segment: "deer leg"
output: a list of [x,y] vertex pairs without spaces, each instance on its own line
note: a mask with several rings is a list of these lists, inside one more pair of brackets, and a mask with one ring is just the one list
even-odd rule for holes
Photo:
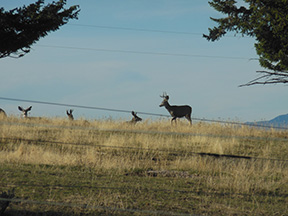
[[176,119],[178,117],[173,117],[171,121],[171,125],[173,122],[174,120],[176,125],[177,124]]
[[190,123],[191,126],[192,124],[191,116],[189,115],[184,116],[186,117],[186,118]]

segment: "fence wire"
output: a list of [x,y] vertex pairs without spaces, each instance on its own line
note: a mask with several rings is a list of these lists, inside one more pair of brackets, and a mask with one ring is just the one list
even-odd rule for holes
[[18,138],[13,137],[15,138],[2,138],[2,140],[6,140],[18,142],[27,142],[31,144],[38,144],[42,145],[47,144],[70,145],[83,146],[88,146],[96,148],[104,148],[125,149],[130,150],[147,151],[151,151],[164,152],[168,153],[172,156],[176,157],[183,156],[199,156],[203,157],[224,158],[237,159],[256,160],[271,161],[288,162],[288,160],[283,159],[271,158],[265,158],[249,156],[241,155],[223,154],[211,153],[203,152],[181,151],[158,149],[144,148],[140,147],[124,146],[120,146],[100,145],[96,145],[92,143],[88,144],[89,143],[85,143],[79,144],[81,143],[63,142],[58,141],[40,140]]
[[142,130],[130,129],[132,130],[124,129],[106,129],[95,127],[84,126],[62,125],[61,126],[48,124],[31,123],[23,122],[22,123],[16,122],[11,122],[1,121],[0,125],[20,126],[29,127],[41,127],[52,128],[61,129],[82,130],[86,130],[98,132],[124,133],[144,134],[157,135],[162,135],[181,136],[202,137],[216,138],[225,139],[233,139],[254,140],[276,141],[279,141],[288,142],[288,134],[287,137],[280,138],[272,137],[267,137],[245,136],[238,136],[228,135],[206,134],[199,133],[181,132],[176,132],[158,131],[146,130]]
[[[3,121],[5,122],[0,122],[0,125],[14,125],[28,127],[41,127],[62,129],[81,130],[85,130],[94,131],[98,133],[121,133],[125,134],[129,133],[136,134],[161,135],[178,136],[203,137],[215,138],[224,139],[230,139],[253,140],[259,140],[285,142],[288,144],[288,138],[260,137],[234,136],[229,136],[210,134],[187,133],[179,132],[150,131],[142,130],[113,129],[102,129],[93,127],[79,126],[61,126],[45,124],[27,123],[23,122],[21,123],[7,122]],[[151,151],[166,152],[175,156],[205,156],[217,158],[243,159],[254,160],[266,160],[275,161],[288,162],[288,160],[283,159],[271,158],[264,158],[249,156],[242,155],[220,154],[208,152],[188,152],[159,149],[144,148],[140,147],[124,146],[98,145],[91,143],[68,142],[64,142],[52,140],[31,139],[27,139],[19,137],[3,137],[0,139],[4,140],[16,142],[26,142],[32,144],[36,144],[41,145],[46,144],[69,145],[82,146],[86,146],[102,148],[109,148],[122,149],[144,151]]]
[[[131,110],[127,110],[110,108],[99,107],[91,106],[80,105],[51,102],[40,101],[36,100],[20,99],[14,98],[0,97],[0,100],[4,100],[22,102],[27,102],[32,103],[49,105],[56,106],[69,107],[86,109],[99,110],[112,112],[131,113]],[[264,128],[270,128],[282,130],[288,130],[288,127],[274,126],[262,124],[246,123],[228,121],[220,120],[213,120],[204,118],[200,118],[192,117],[192,120],[197,121],[204,122],[208,122],[224,124],[228,124],[240,126],[246,126]],[[161,114],[138,111],[136,112],[139,114],[152,116],[165,117],[172,117],[169,115]]]
[[[288,138],[258,137],[234,136],[228,136],[209,134],[186,133],[176,132],[149,131],[141,130],[106,129],[94,128],[95,127],[67,126],[62,126],[28,123],[14,123],[2,121],[0,125],[20,125],[30,127],[37,127],[62,128],[88,130],[93,130],[97,132],[125,133],[142,134],[168,135],[173,136],[210,137],[212,138],[229,139],[258,140],[263,140],[287,142]],[[92,143],[63,142],[46,140],[25,139],[17,137],[0,138],[0,139],[13,142],[17,141],[38,144],[50,144],[65,145],[88,146],[106,148],[118,148],[132,150],[168,152],[176,156],[205,156],[219,158],[244,159],[249,160],[268,160],[273,161],[288,162],[288,160],[271,158],[264,158],[236,155],[230,155],[201,152],[186,152],[156,149],[152,149],[127,146],[118,146],[96,145]],[[21,199],[15,198],[14,199],[0,198],[1,201],[42,205],[59,206],[95,210],[114,211],[126,213],[137,213],[151,215],[191,215],[191,214],[163,211],[135,209],[128,209],[113,207],[108,207],[75,203],[53,202]],[[0,100],[5,100],[26,102],[50,105],[89,109],[117,112],[124,112],[129,113],[132,111],[125,110],[76,105],[47,102],[18,99],[0,97]],[[213,120],[196,118],[191,119],[202,122],[208,122],[241,126],[249,126],[267,128],[271,128],[271,126],[263,125],[254,125],[242,123],[217,120]],[[163,117],[170,117],[169,115],[141,112],[136,112],[139,114]],[[106,187],[95,187],[101,190],[120,190],[124,188]],[[162,189],[168,192],[193,193],[193,191],[179,190],[168,190]],[[69,188],[78,186],[45,185],[45,187],[64,187]],[[272,127],[275,129],[287,130],[288,128],[284,127]],[[43,187],[41,185],[21,185],[24,186],[30,186]],[[151,190],[160,191],[156,189],[147,189]],[[90,185],[85,187],[91,187]]]
[[[201,190],[201,191],[196,190],[196,191],[192,190],[166,189],[153,188],[141,187],[133,187],[129,186],[125,187],[112,187],[104,186],[82,185],[68,185],[54,184],[56,185],[47,184],[43,185],[39,184],[27,184],[24,182],[19,183],[21,184],[10,184],[0,185],[0,187],[6,187],[4,188],[11,187],[9,188],[22,187],[47,188],[50,188],[59,190],[79,188],[79,189],[83,188],[99,190],[109,190],[114,191],[112,190],[123,191],[133,191],[140,190],[138,191],[157,192],[175,193],[188,194],[198,194],[196,195],[202,194],[206,195],[225,196],[238,195],[247,197],[256,195],[258,196],[279,197],[284,197],[284,198],[288,197],[288,194],[284,192],[283,193],[275,192],[275,194],[271,193],[265,194],[267,193],[261,193],[253,194],[243,193],[227,192],[223,192],[209,191],[209,192]],[[149,171],[147,171],[147,175],[149,175]],[[190,176],[193,177],[193,175]]]
[[110,207],[93,205],[83,204],[72,203],[54,202],[43,201],[31,200],[15,198],[10,199],[6,198],[0,198],[0,201],[2,201],[20,203],[35,204],[40,205],[59,206],[64,207],[79,208],[91,210],[97,210],[114,211],[126,213],[140,213],[150,215],[165,215],[184,216],[192,216],[194,215],[183,213],[169,212],[165,211],[151,210],[131,209],[127,209],[114,207]]

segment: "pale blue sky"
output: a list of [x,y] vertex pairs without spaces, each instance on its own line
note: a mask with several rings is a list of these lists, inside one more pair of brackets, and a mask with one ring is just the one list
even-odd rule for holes
[[[201,36],[215,24],[208,18],[222,16],[209,7],[207,0],[108,0],[104,1],[96,0],[67,0],[69,5],[79,4],[81,10],[78,20],[73,20],[59,30],[49,34],[34,45],[32,51],[24,57],[19,59],[5,58],[0,60],[1,77],[0,82],[0,97],[19,98],[23,99],[109,108],[164,114],[168,114],[164,107],[159,108],[162,99],[158,96],[165,91],[170,95],[170,104],[190,104],[193,109],[193,117],[199,118],[248,121],[270,119],[280,114],[286,114],[287,100],[287,86],[281,85],[255,86],[238,88],[238,86],[258,77],[255,71],[262,70],[257,61],[248,59],[257,57],[254,47],[254,42],[253,38],[226,37],[217,42],[209,42]],[[31,116],[65,116],[66,107],[59,107],[46,105],[0,100],[0,107],[5,110],[8,115],[19,115],[18,105],[25,107],[32,105]],[[118,118],[131,119],[130,114],[74,108],[74,116],[95,119],[112,116]],[[8,10],[33,1],[1,0],[1,6]],[[136,31],[136,29],[158,30],[164,32],[142,31]],[[192,34],[168,33],[163,31],[182,32],[189,32]],[[156,55],[156,53],[164,53],[176,55]],[[151,116],[142,115],[143,120]],[[130,28],[135,30],[125,30],[120,28]],[[132,52],[115,52],[120,51],[134,51]],[[182,56],[177,54],[184,54],[188,56]]]

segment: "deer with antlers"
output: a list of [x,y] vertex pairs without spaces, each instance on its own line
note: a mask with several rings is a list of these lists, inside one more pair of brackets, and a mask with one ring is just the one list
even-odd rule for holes
[[66,113],[69,119],[70,120],[74,120],[74,117],[72,113],[73,111],[71,108],[70,110],[66,110]]
[[159,97],[163,98],[163,100],[161,104],[159,105],[160,107],[164,106],[170,114],[172,117],[171,123],[172,123],[174,119],[176,123],[176,118],[180,118],[185,117],[190,123],[191,126],[192,124],[191,116],[192,110],[191,106],[187,105],[177,106],[173,105],[171,106],[168,101],[169,100],[169,96],[165,93],[164,92],[162,96]]

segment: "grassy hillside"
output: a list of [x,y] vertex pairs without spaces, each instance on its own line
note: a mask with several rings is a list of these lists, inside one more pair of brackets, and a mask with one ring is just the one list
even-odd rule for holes
[[134,125],[119,121],[87,121],[83,120],[71,121],[60,119],[20,119],[11,117],[0,119],[0,192],[15,188],[15,196],[22,202],[12,202],[5,211],[6,215],[139,215],[184,215],[188,214],[215,215],[283,215],[288,212],[288,163],[287,159],[288,145],[286,131],[266,130],[228,125],[197,123],[190,127],[185,121],[172,126],[169,121],[146,121]]

